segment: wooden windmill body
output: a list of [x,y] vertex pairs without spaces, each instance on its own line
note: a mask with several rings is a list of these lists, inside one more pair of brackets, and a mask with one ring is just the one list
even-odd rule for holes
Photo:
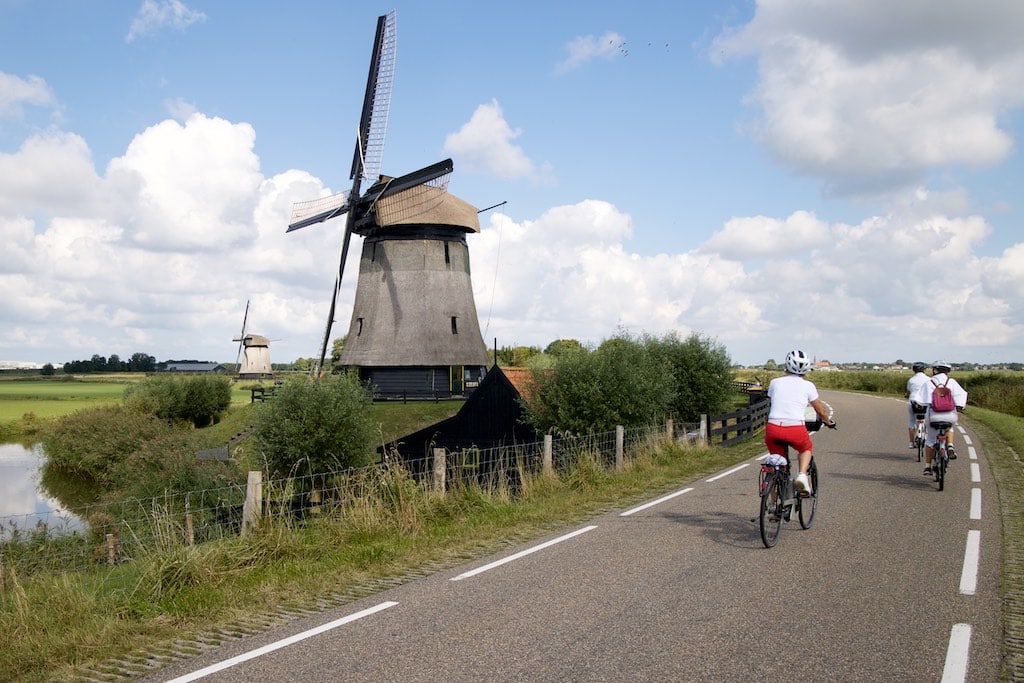
[[[445,191],[453,166],[450,158],[396,179],[367,172],[371,161],[379,167],[394,65],[394,13],[379,18],[352,170],[352,191],[294,205],[288,232],[344,214],[346,226],[339,269],[316,373],[322,369],[352,233],[364,237],[352,316],[340,360],[341,365],[358,370],[361,379],[370,383],[377,398],[416,397],[442,397],[462,394],[476,386],[485,373],[488,354],[481,335],[472,291],[466,235],[480,231],[476,207]],[[360,183],[365,176],[374,184],[360,197]]]

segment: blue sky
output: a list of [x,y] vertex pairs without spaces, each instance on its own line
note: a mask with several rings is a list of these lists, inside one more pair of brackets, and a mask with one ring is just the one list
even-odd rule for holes
[[[284,235],[292,202],[346,189],[376,16],[397,10],[397,61],[383,171],[396,176],[451,156],[456,168],[448,190],[478,207],[508,202],[481,217],[481,233],[469,237],[476,302],[486,345],[545,345],[562,337],[594,344],[617,333],[699,333],[722,343],[737,363],[762,363],[795,347],[832,362],[931,359],[983,362],[1021,361],[1024,349],[1024,239],[1020,193],[1024,172],[1020,150],[1024,88],[1024,5],[1014,0],[832,0],[541,3],[411,2],[383,6],[298,0],[288,4],[154,0],[100,3],[0,1],[0,360],[62,363],[99,353],[233,361],[245,302],[252,299],[248,330],[269,336],[274,362],[317,355],[344,226],[340,220]],[[342,290],[337,335],[346,330],[356,276],[350,268]]]

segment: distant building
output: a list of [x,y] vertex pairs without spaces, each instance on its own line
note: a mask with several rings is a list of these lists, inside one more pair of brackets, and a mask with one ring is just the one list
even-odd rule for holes
[[169,362],[163,365],[163,370],[167,372],[192,373],[226,373],[230,371],[224,364],[209,362]]

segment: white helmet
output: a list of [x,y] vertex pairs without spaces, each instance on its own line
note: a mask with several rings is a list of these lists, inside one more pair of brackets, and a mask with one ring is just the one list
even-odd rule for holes
[[811,361],[803,351],[799,350],[792,350],[787,354],[785,363],[787,371],[793,374],[800,375],[804,375],[811,370]]

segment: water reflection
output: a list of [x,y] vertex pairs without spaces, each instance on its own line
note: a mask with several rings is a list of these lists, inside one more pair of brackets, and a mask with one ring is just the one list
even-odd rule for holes
[[[86,526],[82,520],[65,509],[64,505],[50,494],[43,481],[44,477],[45,454],[40,444],[30,447],[10,443],[0,445],[0,538],[5,538],[16,532],[30,531],[44,526],[51,533],[61,534],[84,530]],[[53,476],[48,474],[45,478],[49,480]]]

